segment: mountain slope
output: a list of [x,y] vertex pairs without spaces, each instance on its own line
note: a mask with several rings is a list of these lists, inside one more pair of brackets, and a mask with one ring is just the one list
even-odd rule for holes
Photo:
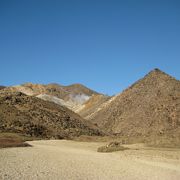
[[80,84],[75,84],[67,86],[64,86],[56,84],[50,84],[46,85],[38,84],[27,83],[25,84],[9,87],[8,89],[13,92],[21,92],[27,95],[34,96],[35,96],[42,99],[47,101],[51,101],[61,105],[65,106],[74,111],[76,111],[79,107],[80,109],[82,105],[91,98],[92,95],[98,95],[98,93]]
[[83,104],[84,105],[80,107],[82,108],[79,108],[76,112],[84,118],[87,119],[96,111],[99,107],[100,106],[109,100],[111,98],[108,96],[104,96],[106,95],[97,94],[99,95],[93,95],[88,101]]
[[58,97],[62,99],[67,100],[71,99],[76,100],[78,101],[78,97],[76,98],[77,94],[79,97],[79,101],[81,101],[80,99],[82,95],[82,100],[84,95],[84,99],[88,98],[88,97],[93,95],[94,94],[98,94],[98,93],[88,88],[81,84],[73,84],[68,86],[64,86],[56,84],[47,84],[49,85],[45,85],[45,86],[47,90],[46,93]]
[[177,80],[166,74],[158,69],[155,69],[143,78],[124,91],[120,94],[112,98],[107,102],[105,103],[89,117],[89,120],[103,129],[111,133],[121,135],[129,136],[156,135],[161,134],[165,134],[169,133],[175,135],[180,135],[180,81]]
[[0,92],[0,132],[11,132],[18,133],[27,134],[31,136],[46,138],[71,138],[75,136],[86,135],[101,135],[100,131],[95,127],[89,123],[85,122],[81,117],[70,110],[64,107],[51,102],[48,102],[32,96],[28,96],[20,92],[10,92],[6,89]]

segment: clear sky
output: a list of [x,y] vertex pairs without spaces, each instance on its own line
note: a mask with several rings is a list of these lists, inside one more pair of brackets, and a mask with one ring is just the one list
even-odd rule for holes
[[13,85],[27,82],[40,83],[49,83],[54,82],[66,85],[74,83],[81,83],[97,91],[111,95],[121,91],[146,74],[152,69],[157,67],[180,80],[180,0],[0,0],[0,85]]

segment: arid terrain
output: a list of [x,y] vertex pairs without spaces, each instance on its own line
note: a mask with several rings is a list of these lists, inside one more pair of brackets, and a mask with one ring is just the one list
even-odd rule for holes
[[102,129],[111,133],[116,134],[122,136],[138,136],[161,135],[165,136],[168,134],[169,136],[180,137],[180,81],[174,78],[158,69],[154,69],[141,79],[136,82],[128,88],[121,93],[113,97],[108,101],[104,103],[92,114],[88,117],[89,121],[90,121],[96,124]]
[[[67,86],[60,85],[55,83],[47,84],[48,85],[40,84],[27,83],[23,84],[9,87],[6,88],[7,91],[16,92],[21,92],[25,94],[30,96],[34,96],[44,100],[56,103],[56,104],[65,106],[70,109],[76,112],[82,110],[80,109],[84,108],[84,104],[89,100],[95,95],[102,95],[101,99],[105,98],[106,96],[102,94],[100,94],[88,88],[81,84],[74,84]],[[0,89],[5,87],[1,86]]]
[[0,180],[180,180],[180,0],[0,0],[0,63],[1,67],[0,76]]
[[88,135],[93,135],[91,134],[97,135],[101,132],[95,127],[89,123],[84,121],[79,115],[73,112],[67,108],[63,106],[55,104],[55,103],[42,100],[36,97],[26,95],[20,92],[0,91],[0,132],[4,132],[19,133],[27,135],[34,137],[48,138],[54,138],[58,139],[69,138],[76,136],[83,135],[81,134]]
[[74,180],[83,180],[87,179],[94,180],[149,180],[180,180],[180,81],[163,72],[158,69],[154,69],[141,79],[122,92],[112,97],[101,94],[80,84],[76,84],[65,86],[54,84],[45,85],[28,83],[10,87],[2,87],[0,91],[0,179],[5,180],[51,179]]
[[0,179],[9,180],[34,179],[32,180],[41,179],[47,179],[78,180],[110,180],[108,179],[117,180],[153,180],[180,180],[180,150],[176,149],[161,149],[147,148],[140,144],[129,145],[129,150],[110,153],[100,153],[96,151],[98,147],[104,144],[99,142],[78,142],[62,140],[49,140],[47,141],[37,141],[29,142],[33,147],[10,148],[6,149],[0,149]]

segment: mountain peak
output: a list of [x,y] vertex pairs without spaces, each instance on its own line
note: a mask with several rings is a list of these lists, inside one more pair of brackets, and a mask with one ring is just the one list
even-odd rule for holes
[[151,71],[162,72],[159,68],[158,68],[156,68]]
[[167,74],[161,70],[157,68],[156,68],[152,70],[148,73],[148,75],[152,74],[161,75],[169,75]]
[[157,68],[156,68],[151,71],[146,75],[145,76],[143,79],[147,81],[147,80],[152,81],[158,81],[162,82],[163,81],[164,82],[165,81],[174,79],[175,81],[175,78],[168,74],[164,72]]
[[171,77],[171,76],[161,70],[157,68],[156,68],[152,70],[147,74],[147,76],[151,75],[158,76],[163,76],[161,75],[165,76],[163,75],[170,77]]

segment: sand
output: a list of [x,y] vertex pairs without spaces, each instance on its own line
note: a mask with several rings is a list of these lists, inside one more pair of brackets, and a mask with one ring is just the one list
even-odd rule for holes
[[0,149],[0,179],[5,180],[28,180],[32,179],[34,180],[38,179],[69,180],[141,180],[180,180],[180,150],[176,149],[154,149],[144,148],[144,146],[140,144],[128,146],[132,149],[124,151],[109,153],[98,153],[97,148],[105,143],[91,142],[80,142],[60,140],[49,140],[45,141],[35,141],[29,142],[33,147],[12,148]]

